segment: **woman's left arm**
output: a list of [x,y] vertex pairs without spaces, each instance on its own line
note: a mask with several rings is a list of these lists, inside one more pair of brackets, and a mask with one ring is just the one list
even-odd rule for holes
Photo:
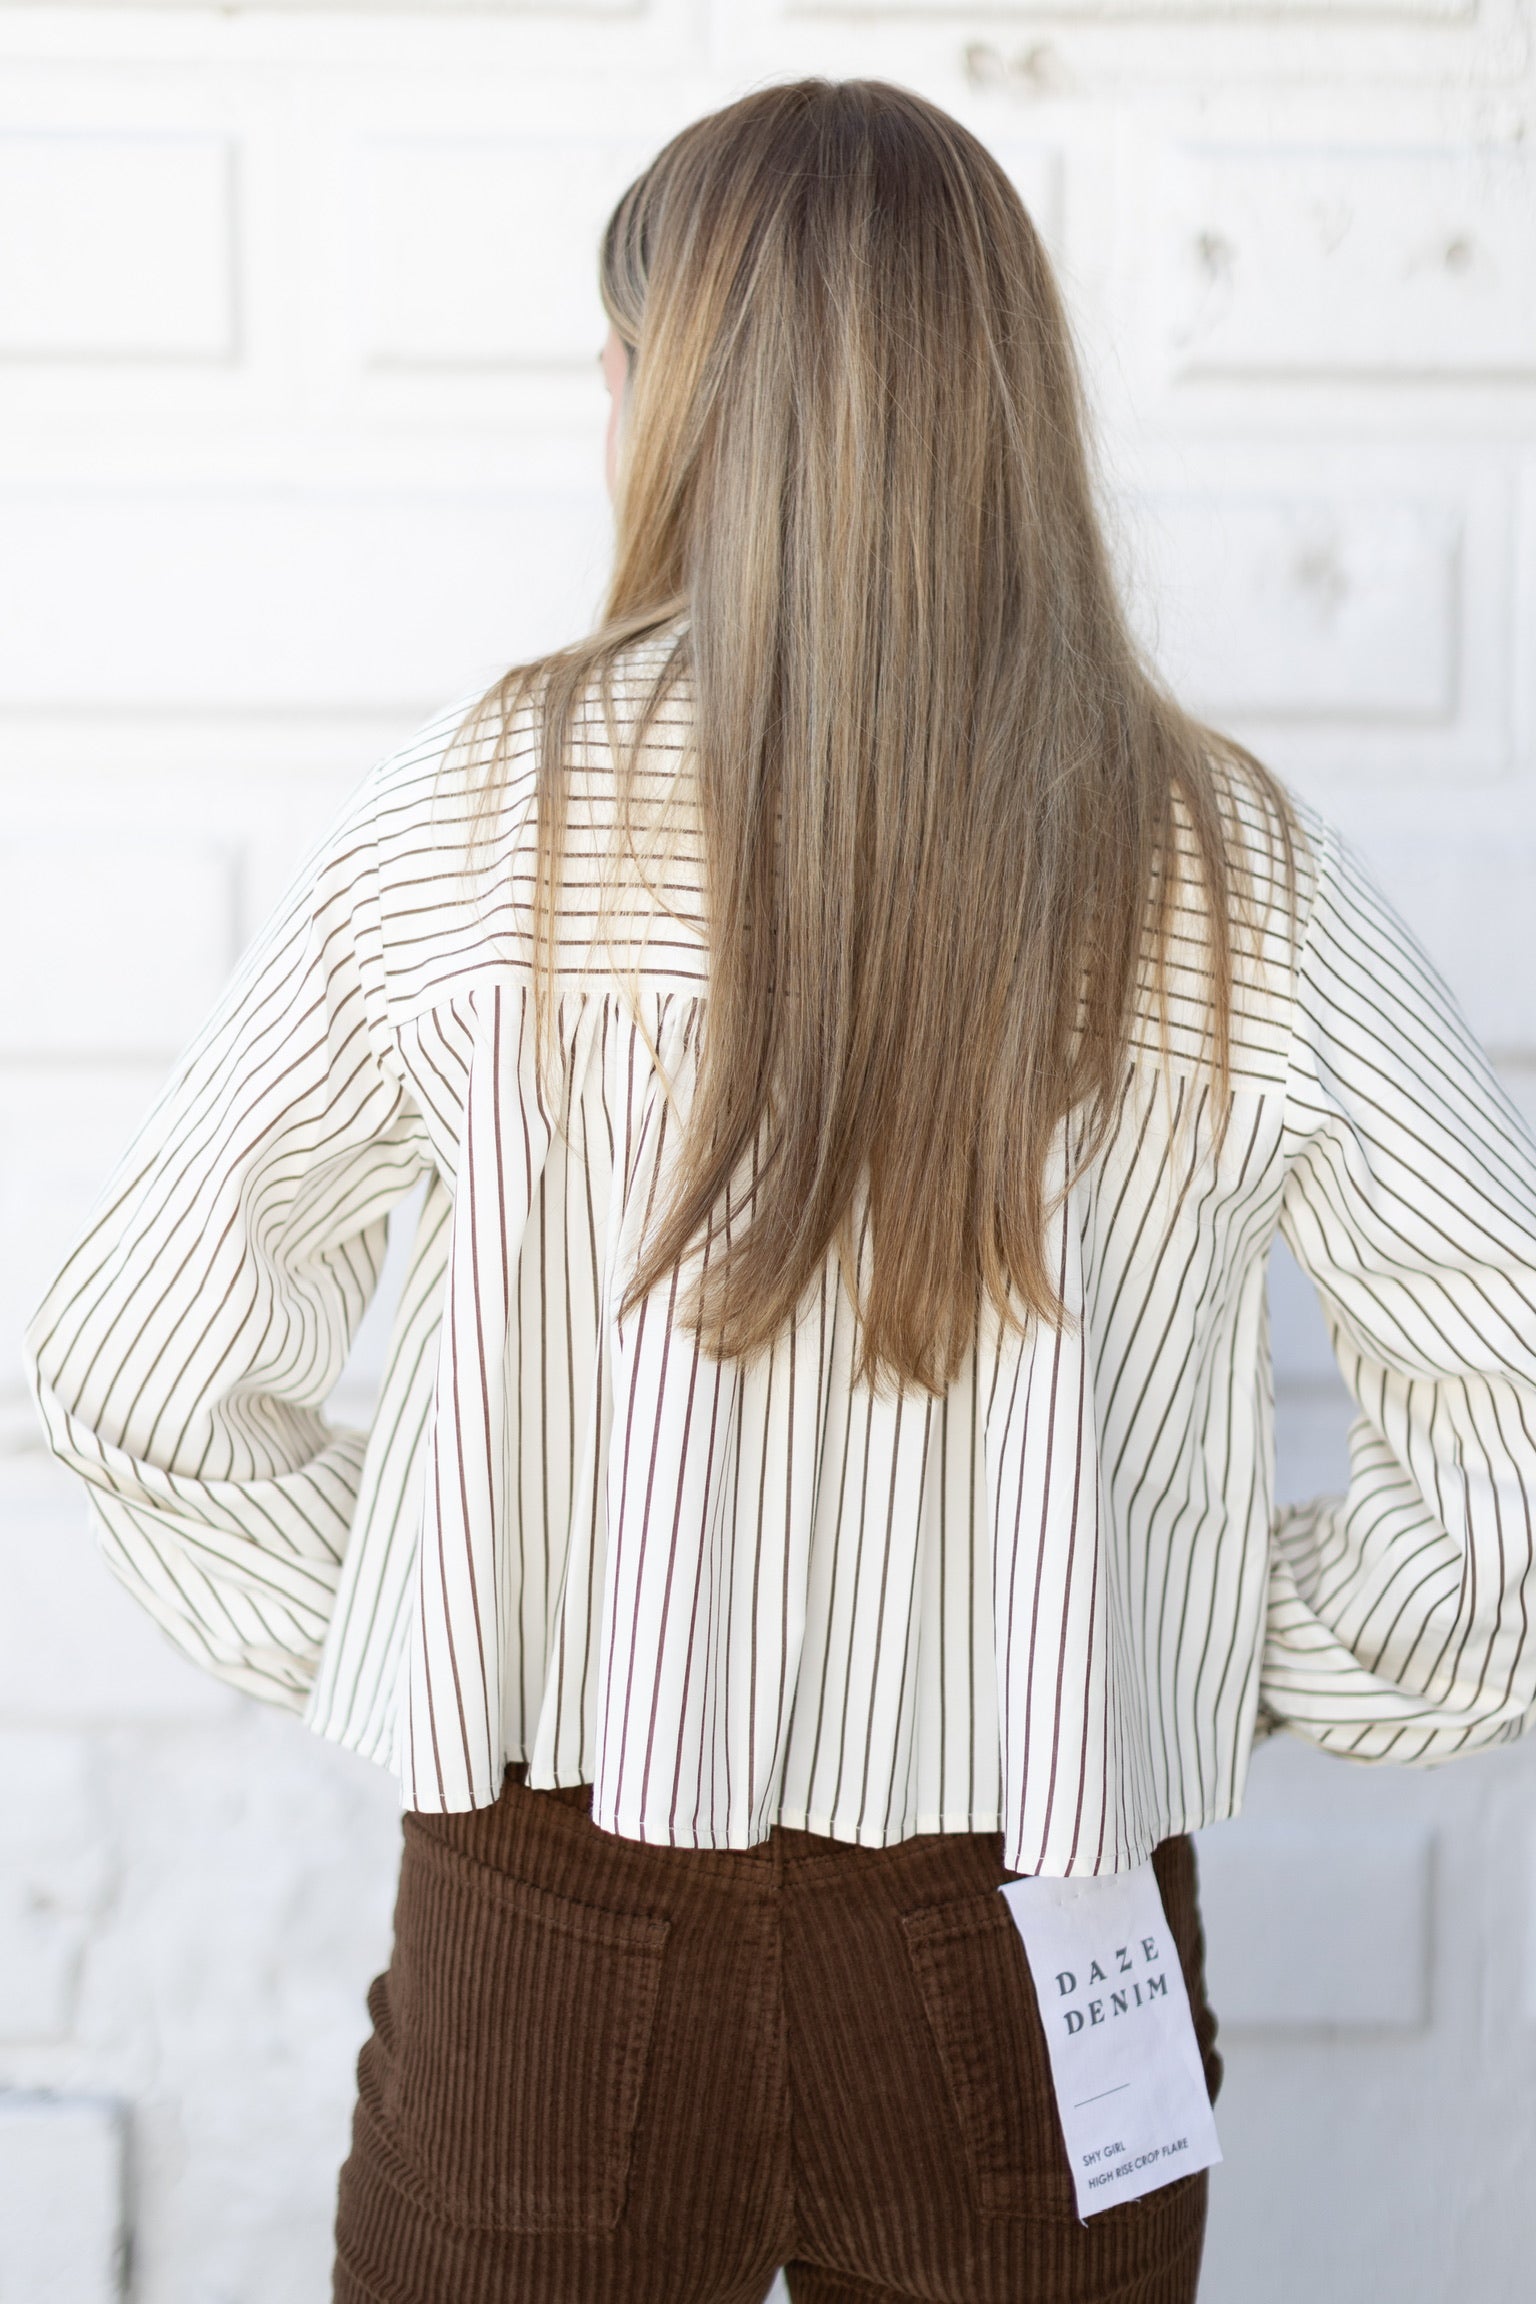
[[1329,1750],[1359,1758],[1431,1762],[1516,1736],[1536,1717],[1536,1147],[1434,967],[1334,834],[1318,841],[1316,891],[1298,962],[1281,1232],[1322,1298],[1337,1359],[1356,1403],[1346,1495],[1281,1513],[1275,1530],[1260,1701],[1271,1716]]
[[85,1232],[28,1330],[27,1353],[49,1445],[88,1484],[104,1554],[115,1572],[182,1649],[219,1677],[258,1696],[301,1710],[317,1665],[357,1493],[365,1436],[329,1426],[322,1412],[379,1275],[390,1210],[428,1165],[427,1143],[384,1024],[378,994],[374,778],[299,875],[120,1164]]

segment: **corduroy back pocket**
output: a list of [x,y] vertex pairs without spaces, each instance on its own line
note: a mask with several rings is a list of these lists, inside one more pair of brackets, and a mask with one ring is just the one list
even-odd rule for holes
[[624,2208],[641,2094],[656,2009],[668,1920],[601,1911],[495,1871],[408,1823],[392,1960],[376,1997],[373,2082],[364,2088],[412,2186],[427,2206],[462,2227],[506,2232],[597,2231],[615,2226]]
[[1075,2213],[1072,2180],[1057,2116],[1047,2048],[1023,1946],[1000,1895],[990,1894],[905,1915],[902,1922],[926,2017],[948,2088],[983,2216],[1057,2218]]

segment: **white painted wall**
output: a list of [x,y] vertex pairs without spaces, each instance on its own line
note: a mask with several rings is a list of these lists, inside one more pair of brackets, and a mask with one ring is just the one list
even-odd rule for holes
[[[499,663],[580,628],[598,599],[605,543],[591,243],[612,194],[672,127],[763,77],[810,69],[901,78],[960,112],[1005,156],[1058,253],[1092,373],[1118,535],[1147,627],[1189,698],[1232,725],[1357,837],[1444,965],[1520,1096],[1536,1111],[1536,649],[1536,91],[1530,0],[1066,0],[1045,8],[939,0],[414,0],[0,4],[0,1327],[13,1336],[118,1149],[300,850],[379,751]],[[393,1784],[184,1666],[97,1564],[76,1497],[36,1452],[12,1352],[0,1406],[0,2298],[31,2304],[320,2304],[367,1979],[385,1958],[398,1829]],[[1516,2303],[1536,2288],[1536,1746],[1429,1775],[1353,1770],[1285,1744],[1257,1761],[1248,1815],[1204,1844],[1211,1960],[1230,2068],[1206,2291],[1211,2304]],[[1339,1397],[1303,1283],[1277,1273],[1284,1487],[1298,1494],[1332,1477],[1342,1444]]]

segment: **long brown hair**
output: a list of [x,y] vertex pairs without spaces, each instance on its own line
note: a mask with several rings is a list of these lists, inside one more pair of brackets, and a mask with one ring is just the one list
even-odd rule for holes
[[[1127,630],[1094,505],[1081,387],[1058,287],[1026,208],[998,163],[962,125],[911,92],[873,81],[772,86],[695,123],[670,142],[619,202],[601,246],[602,299],[632,358],[615,502],[617,551],[602,625],[582,643],[509,674],[489,700],[506,724],[530,698],[538,710],[535,974],[548,1000],[566,825],[567,748],[578,703],[611,692],[616,659],[638,638],[677,631],[617,772],[621,820],[640,738],[663,698],[686,680],[708,903],[709,995],[694,1096],[665,1207],[656,1210],[625,1308],[709,1242],[676,1315],[717,1355],[762,1349],[802,1307],[834,1243],[851,1287],[866,1249],[858,1372],[943,1391],[963,1362],[985,1301],[1007,1322],[1062,1312],[1043,1246],[1051,1143],[1070,1112],[1079,1163],[1102,1146],[1123,1076],[1130,1019],[1147,963],[1160,983],[1178,845],[1195,865],[1207,912],[1209,1050],[1218,1084],[1228,1070],[1233,934],[1252,890],[1232,823],[1241,782],[1290,840],[1284,798],[1247,753],[1189,718],[1157,683]],[[749,1223],[739,1221],[741,1172],[750,1160]],[[727,1232],[718,1213],[728,1183],[738,1188]]]

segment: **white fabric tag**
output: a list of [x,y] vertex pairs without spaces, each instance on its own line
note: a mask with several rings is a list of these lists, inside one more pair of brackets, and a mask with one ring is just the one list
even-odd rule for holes
[[1001,1890],[1025,1944],[1048,2043],[1059,2114],[1082,2218],[1219,2162],[1221,2157],[1183,1976],[1151,1863],[1130,1872],[1071,1878],[1026,1877],[1006,1883]]

